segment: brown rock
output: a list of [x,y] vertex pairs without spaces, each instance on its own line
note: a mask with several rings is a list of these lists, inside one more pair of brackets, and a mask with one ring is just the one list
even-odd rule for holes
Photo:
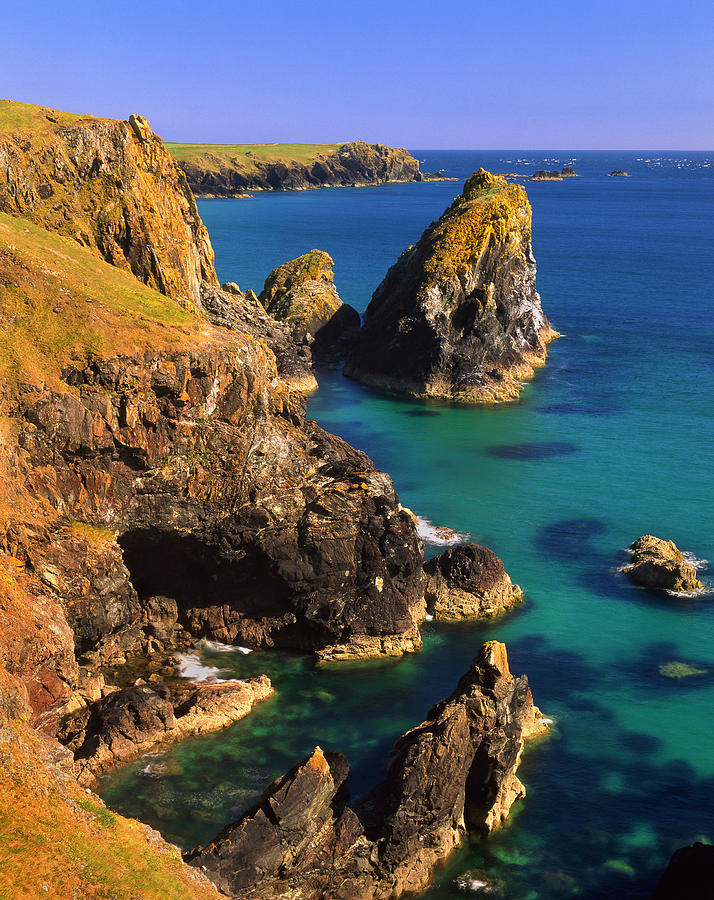
[[426,608],[428,613],[439,619],[454,619],[472,617],[491,617],[506,611],[522,600],[522,593],[519,585],[513,585],[500,559],[489,549],[476,544],[462,544],[448,549],[443,553],[425,563],[424,568],[427,577],[425,589]]
[[695,566],[687,561],[682,553],[673,542],[648,535],[643,535],[628,548],[632,551],[632,563],[622,570],[635,583],[648,588],[680,592],[688,592],[700,589],[704,586],[697,577]]
[[339,754],[324,753],[319,749],[267,789],[260,803],[214,838],[209,846],[186,853],[186,861],[204,870],[220,889],[232,897],[253,898],[299,897],[303,900],[393,898],[422,890],[430,883],[434,870],[462,840],[467,831],[486,832],[496,828],[507,817],[511,804],[526,791],[516,776],[525,737],[545,730],[538,710],[534,707],[526,677],[514,678],[509,671],[505,647],[495,641],[485,645],[453,694],[435,706],[424,723],[405,734],[395,745],[385,778],[360,802],[349,806],[345,783],[348,762]]

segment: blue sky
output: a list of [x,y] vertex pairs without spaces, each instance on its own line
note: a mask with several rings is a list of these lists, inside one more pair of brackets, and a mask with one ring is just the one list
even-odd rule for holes
[[619,0],[501,2],[470,0],[375,2],[368,0],[310,3],[299,0],[239,0],[88,2],[5,1],[0,32],[0,96],[81,112],[125,118],[132,112],[142,112],[164,139],[209,142],[328,142],[361,138],[414,148],[603,149],[714,149],[714,5],[711,0]]

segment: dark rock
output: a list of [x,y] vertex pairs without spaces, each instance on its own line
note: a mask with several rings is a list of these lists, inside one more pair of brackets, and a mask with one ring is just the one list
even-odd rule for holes
[[560,173],[562,177],[577,177],[577,174],[574,169],[573,165],[567,165],[562,168]]
[[513,585],[504,567],[502,560],[489,549],[476,544],[462,544],[451,548],[425,563],[424,569],[427,576],[425,594],[427,612],[438,619],[455,619],[469,617],[488,617],[497,615],[509,609],[522,600],[522,593],[519,585]]
[[612,170],[608,177],[630,177],[626,171],[620,170]]
[[558,181],[562,180],[563,175],[557,170],[550,171],[546,170],[536,170],[531,177],[531,180],[536,181]]
[[493,176],[481,169],[466,182],[463,195],[423,234],[417,245],[404,251],[375,292],[365,314],[365,323],[345,367],[345,374],[372,387],[390,392],[468,402],[515,399],[522,388],[522,380],[533,375],[533,366],[544,363],[547,343],[557,336],[544,316],[535,286],[535,262],[531,248],[531,210],[523,187]]
[[525,739],[545,730],[524,676],[515,679],[509,672],[504,644],[485,643],[469,672],[462,678],[455,692],[432,709],[425,722],[405,734],[395,745],[385,778],[358,803],[349,805],[344,783],[347,772],[346,760],[338,754],[323,754],[320,749],[268,788],[259,804],[225,829],[206,848],[190,851],[185,860],[204,870],[220,889],[234,897],[267,898],[296,895],[305,900],[324,898],[394,898],[426,888],[436,868],[462,840],[467,831],[487,832],[501,825],[514,801],[526,792],[516,775]]
[[239,197],[251,190],[295,190],[329,186],[364,185],[388,182],[409,182],[427,180],[443,180],[445,176],[422,173],[419,168],[419,162],[404,149],[357,141],[340,145],[337,149],[321,154],[312,162],[302,163],[294,160],[274,161],[252,158],[248,155],[231,157],[206,151],[178,161],[186,176],[194,195],[201,197]]
[[714,900],[714,846],[697,842],[692,845],[680,848],[673,855],[653,895],[651,900]]

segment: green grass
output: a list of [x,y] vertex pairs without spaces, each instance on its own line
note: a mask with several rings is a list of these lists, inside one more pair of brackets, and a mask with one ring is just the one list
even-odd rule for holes
[[133,353],[148,347],[183,345],[200,337],[204,325],[192,308],[185,309],[176,302],[139,282],[131,273],[109,265],[94,252],[65,237],[45,230],[26,219],[0,213],[0,377],[55,378],[62,366],[72,358],[95,354]]
[[208,155],[214,156],[226,162],[237,160],[246,164],[257,161],[262,162],[290,162],[309,163],[323,156],[332,154],[341,147],[343,143],[322,144],[277,143],[273,144],[209,144],[167,143],[166,147],[178,162],[195,161]]
[[0,131],[9,133],[17,131],[31,130],[34,132],[49,131],[59,126],[70,125],[80,120],[96,117],[81,114],[76,114],[59,111],[46,107],[4,99],[0,99]]

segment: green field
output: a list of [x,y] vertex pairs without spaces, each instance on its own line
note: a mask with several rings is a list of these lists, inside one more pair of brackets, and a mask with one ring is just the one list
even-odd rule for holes
[[166,147],[178,162],[192,162],[207,156],[216,157],[227,162],[238,161],[247,164],[254,162],[288,162],[309,163],[322,156],[330,155],[344,145],[340,143],[327,144],[276,143],[272,144],[208,144],[166,143]]
[[98,118],[90,115],[68,113],[41,106],[4,99],[0,99],[0,132],[11,132],[30,129],[34,132],[39,132],[55,128],[59,125],[64,126],[73,124],[80,120],[93,119]]

